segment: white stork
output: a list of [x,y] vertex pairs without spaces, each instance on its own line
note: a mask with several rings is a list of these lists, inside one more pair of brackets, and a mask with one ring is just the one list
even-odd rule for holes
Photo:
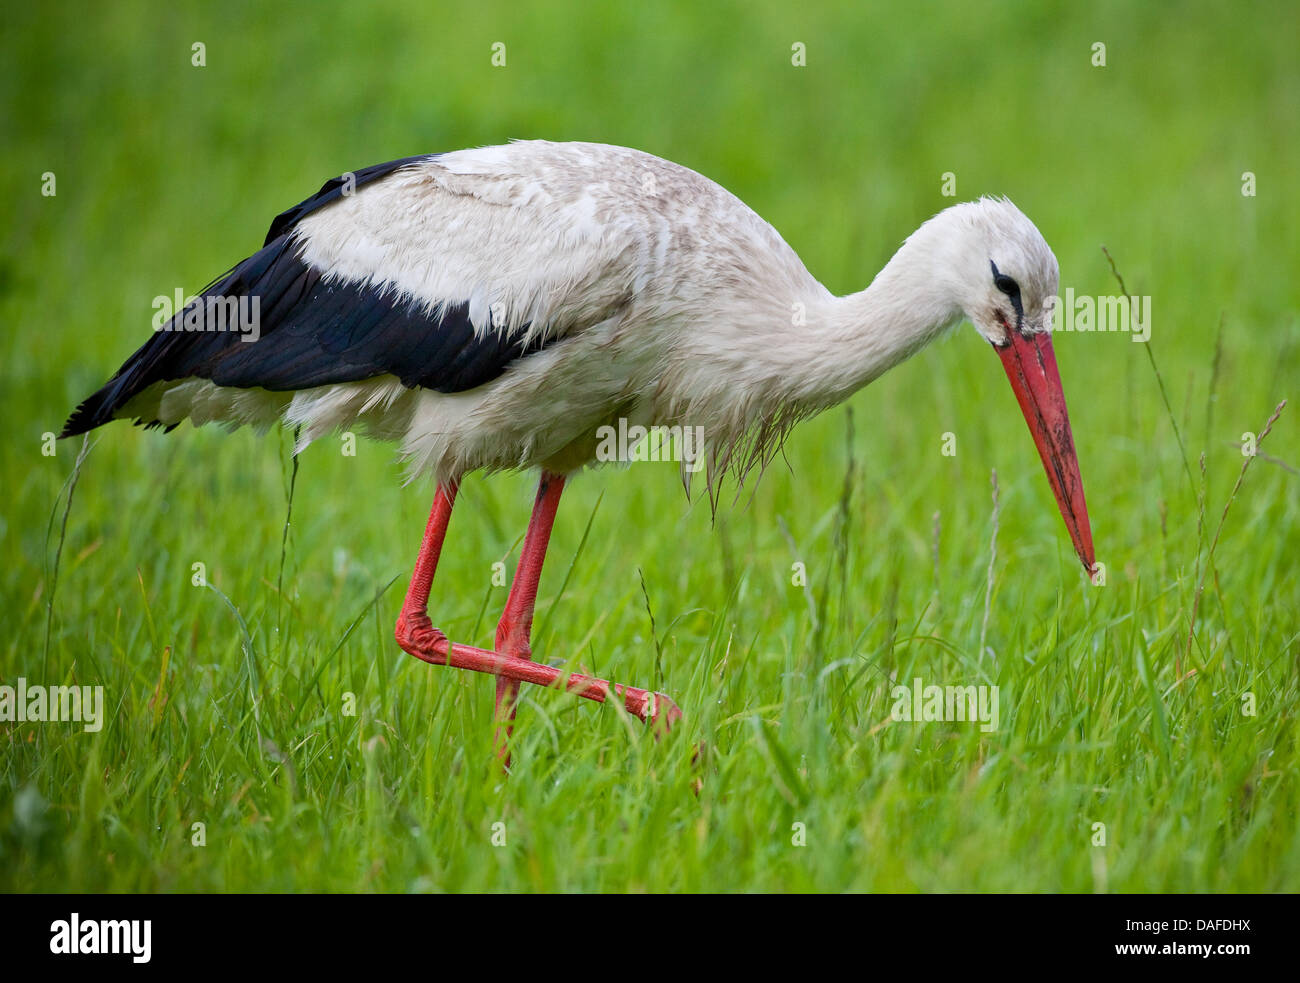
[[[565,478],[595,460],[598,429],[614,425],[702,427],[710,492],[727,472],[738,480],[770,459],[794,423],[843,400],[966,317],[999,355],[1031,431],[1078,557],[1089,572],[1095,563],[1088,514],[1049,328],[1058,282],[1057,260],[1036,228],[1010,201],[987,198],[947,208],[917,229],[864,291],[838,298],[818,282],[770,224],[719,185],[682,166],[631,149],[597,144],[533,141],[397,160],[338,177],[273,221],[262,249],[238,264],[159,329],[67,422],[61,436],[74,436],[121,416],[170,429],[185,420],[265,427],[278,420],[301,430],[297,450],[337,428],[359,427],[379,438],[399,441],[412,474],[430,474],[438,488],[395,633],[403,650],[429,663],[485,672],[497,677],[498,748],[504,760],[520,682],[561,687],[598,702],[615,692],[638,718],[671,725],[681,712],[667,696],[562,671],[530,659],[530,626],[547,544]],[[451,642],[431,622],[426,605],[459,482],[471,471],[540,468],[535,506],[492,651]]]

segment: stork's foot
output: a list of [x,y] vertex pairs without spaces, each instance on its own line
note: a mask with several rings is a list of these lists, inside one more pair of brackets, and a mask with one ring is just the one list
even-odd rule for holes
[[409,654],[421,660],[435,664],[445,664],[437,658],[446,654],[448,641],[444,633],[432,625],[430,619],[423,615],[410,615],[404,612],[399,617],[395,627],[395,637],[400,647]]
[[605,702],[612,694],[621,700],[628,711],[655,728],[656,737],[681,719],[683,713],[671,699],[661,694],[579,674],[566,674],[561,667],[532,661],[529,641],[540,574],[559,497],[565,480],[562,475],[543,472],[516,574],[495,637],[496,652],[451,642],[432,624],[427,613],[428,597],[456,494],[457,482],[439,485],[403,607],[394,632],[401,649],[424,662],[486,673],[496,677],[497,756],[509,768],[509,739],[520,683],[563,689],[595,702]]
[[576,673],[566,674],[562,668],[520,657],[450,642],[442,632],[433,626],[427,616],[403,613],[396,625],[395,636],[402,649],[421,661],[490,674],[507,683],[527,683],[564,690],[597,702],[606,702],[612,694],[621,700],[626,710],[642,721],[651,724],[657,734],[666,732],[683,717],[681,710],[671,698],[663,694]]

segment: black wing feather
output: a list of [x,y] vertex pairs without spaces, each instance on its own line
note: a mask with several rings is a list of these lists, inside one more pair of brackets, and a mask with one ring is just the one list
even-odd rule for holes
[[[395,374],[407,388],[423,387],[442,392],[464,392],[497,378],[511,362],[541,348],[541,341],[526,345],[493,329],[477,335],[469,319],[467,302],[448,304],[433,315],[423,304],[365,282],[332,280],[303,261],[292,231],[301,218],[343,196],[345,176],[329,180],[316,195],[275,217],[263,248],[213,283],[189,306],[131,356],[108,383],[78,406],[62,429],[61,437],[75,436],[109,421],[130,400],[156,382],[199,377],[223,386],[288,391]],[[239,321],[226,331],[183,331],[185,314],[211,298],[246,298],[257,303],[257,341],[248,340],[252,324]],[[411,157],[355,171],[355,186],[360,186],[426,157]]]

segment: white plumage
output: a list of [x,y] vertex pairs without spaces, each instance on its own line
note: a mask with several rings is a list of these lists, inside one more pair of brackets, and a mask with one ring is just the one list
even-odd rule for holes
[[[1033,435],[1078,555],[1088,571],[1094,565],[1091,533],[1060,379],[1047,329],[1059,278],[1055,258],[1036,228],[1009,201],[987,199],[948,208],[915,231],[865,290],[841,299],[822,287],[773,228],[726,190],[690,170],[635,150],[592,144],[528,142],[387,163],[335,180],[273,222],[264,244],[173,318],[70,416],[62,436],[78,435],[121,415],[168,427],[185,420],[266,426],[279,419],[301,430],[301,446],[336,428],[360,426],[399,443],[413,473],[431,473],[439,485],[395,633],[401,648],[421,660],[495,675],[499,755],[509,762],[508,738],[521,682],[560,687],[595,701],[617,697],[639,718],[672,723],[681,711],[665,696],[539,664],[531,659],[531,623],[542,567],[565,476],[595,459],[602,429],[662,426],[702,436],[711,493],[725,472],[739,479],[771,458],[794,423],[845,398],[914,352],[965,314],[997,351]],[[460,481],[469,472],[529,467],[542,470],[533,513],[492,651],[451,641],[432,622],[426,605]],[[208,335],[202,314],[212,307],[235,312],[238,336]],[[697,462],[683,461],[684,481]]]
[[119,415],[160,420],[266,425],[278,419],[301,428],[301,447],[337,428],[363,427],[379,438],[399,441],[413,473],[431,472],[440,483],[469,472],[538,466],[564,474],[592,461],[598,428],[625,416],[630,425],[700,426],[707,445],[710,482],[728,467],[740,474],[772,455],[793,422],[839,401],[923,345],[966,312],[985,336],[996,343],[1005,330],[989,313],[999,300],[987,274],[990,256],[1021,284],[1032,331],[1043,330],[1042,303],[1056,293],[1056,261],[1033,225],[1008,201],[987,199],[947,209],[916,232],[865,292],[837,299],[817,281],[776,231],[734,195],[694,171],[636,150],[604,145],[532,141],[446,154],[412,163],[300,219],[292,234],[303,260],[331,280],[364,283],[418,302],[434,317],[449,304],[466,302],[476,334],[500,330],[547,343],[483,386],[455,394],[408,388],[391,375],[289,392],[223,387],[201,378],[157,383],[123,407]]

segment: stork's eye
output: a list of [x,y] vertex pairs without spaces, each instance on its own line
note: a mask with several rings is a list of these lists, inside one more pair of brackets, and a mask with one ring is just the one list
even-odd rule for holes
[[990,259],[990,265],[993,277],[995,287],[1001,292],[1013,299],[1018,298],[1020,290],[1016,281],[1012,278],[1000,272],[995,262]]
[[1018,321],[1023,317],[1023,308],[1019,286],[1014,279],[1000,272],[994,261],[990,259],[990,264],[993,275],[994,284],[997,289],[1008,297],[1012,306],[1016,313]]
[[1014,300],[1019,297],[1020,290],[1016,281],[1011,277],[1001,273],[994,261],[990,259],[990,265],[993,276],[994,285],[998,290]]

